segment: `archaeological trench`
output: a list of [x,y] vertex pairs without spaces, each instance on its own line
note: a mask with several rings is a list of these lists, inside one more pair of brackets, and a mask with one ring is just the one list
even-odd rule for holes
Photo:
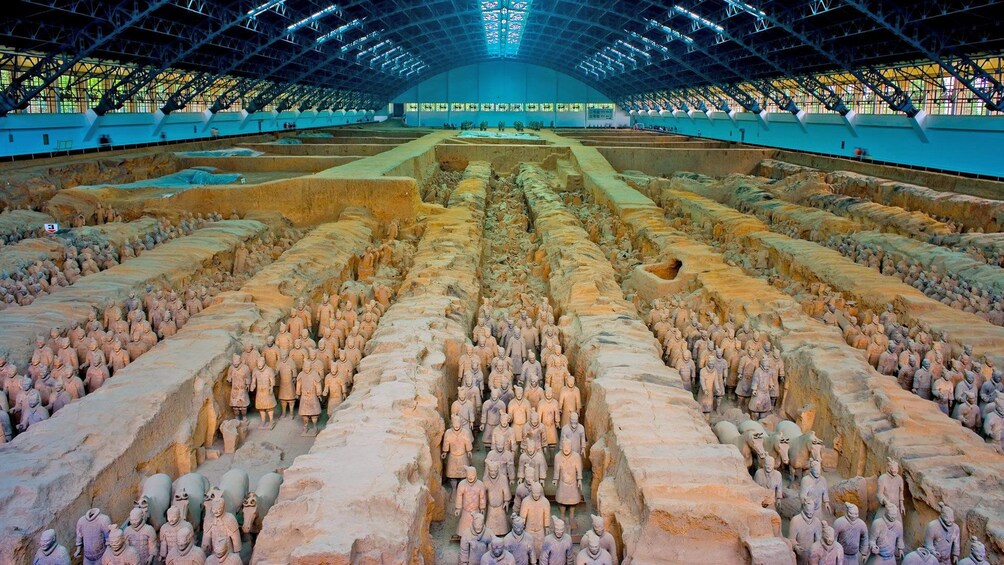
[[76,562],[94,562],[126,541],[148,563],[197,563],[223,544],[245,564],[476,564],[497,535],[519,563],[566,563],[592,542],[612,551],[613,563],[832,563],[833,538],[847,563],[893,564],[935,552],[941,564],[984,553],[988,563],[1004,560],[1004,303],[1004,204],[998,183],[681,137],[617,130],[544,131],[530,138],[464,139],[454,133],[377,125],[189,144],[170,153],[145,150],[2,166],[0,334],[4,443],[0,448],[0,563],[31,563],[46,529]]

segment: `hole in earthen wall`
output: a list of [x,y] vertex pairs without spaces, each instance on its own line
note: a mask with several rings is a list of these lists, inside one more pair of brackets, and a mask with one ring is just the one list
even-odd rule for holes
[[679,273],[683,263],[677,259],[668,259],[666,262],[657,264],[643,266],[644,270],[664,280],[674,280]]

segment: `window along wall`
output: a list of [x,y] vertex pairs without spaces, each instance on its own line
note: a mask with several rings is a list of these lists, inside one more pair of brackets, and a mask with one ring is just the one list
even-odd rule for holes
[[629,124],[630,118],[598,91],[567,75],[541,66],[509,61],[495,61],[460,67],[430,78],[395,98],[396,103],[404,104],[406,124],[412,126],[439,127],[447,123],[458,126],[467,120],[479,124],[484,120],[493,128],[502,121],[510,128],[515,121],[529,122],[538,121],[549,127],[599,127]]

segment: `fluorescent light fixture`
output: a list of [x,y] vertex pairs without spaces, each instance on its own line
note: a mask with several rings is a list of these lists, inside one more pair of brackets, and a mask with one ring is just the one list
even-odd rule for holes
[[625,54],[619,51],[613,47],[609,47],[606,49],[618,56],[618,60],[625,59],[630,60],[633,64],[637,65],[637,60],[632,57]]
[[531,0],[481,0],[480,5],[485,33],[488,56],[493,57],[515,57],[518,53],[519,48],[529,11]]
[[658,43],[647,37],[642,35],[635,32],[631,32],[630,35],[633,39],[635,39],[639,41],[643,44],[648,47],[659,51],[664,54],[668,53],[669,49],[665,46],[660,43]]
[[766,17],[766,13],[747,3],[739,0],[724,0],[728,5],[737,10],[742,11],[761,19]]
[[270,0],[247,12],[248,18],[254,18],[263,13],[267,11],[276,7],[284,4],[286,0]]
[[287,27],[287,32],[294,32],[306,26],[331,13],[340,11],[340,7],[336,5],[331,5],[326,8],[314,13]]
[[722,33],[724,30],[722,27],[707,19],[676,4],[672,9],[677,13],[683,15],[692,20],[695,24],[712,29],[718,33]]
[[351,50],[356,48],[360,48],[366,43],[379,37],[380,31],[374,31],[359,38],[348,44],[341,47],[340,50],[342,53],[346,53]]
[[358,59],[365,55],[375,51],[384,46],[389,44],[391,42],[388,40],[384,40],[371,46],[363,50],[356,54],[356,58]]
[[616,44],[622,46],[639,55],[643,56],[647,59],[651,59],[651,54],[623,40],[617,40]]
[[347,32],[361,25],[365,18],[361,19],[356,19],[341,26],[317,38],[316,43],[318,44],[322,44],[333,38],[339,38]]
[[688,36],[681,33],[673,29],[654,20],[649,20],[649,25],[661,30],[665,33],[672,39],[678,39],[683,41],[689,45],[694,43],[694,40]]

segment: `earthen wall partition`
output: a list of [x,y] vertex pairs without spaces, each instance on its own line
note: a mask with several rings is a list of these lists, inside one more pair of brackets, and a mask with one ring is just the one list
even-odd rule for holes
[[995,289],[999,292],[1004,291],[1004,278],[999,267],[988,265],[963,252],[950,249],[894,233],[881,233],[865,230],[856,222],[821,209],[792,203],[778,199],[761,187],[765,181],[757,177],[745,177],[736,175],[720,182],[706,183],[682,179],[656,180],[656,183],[676,183],[684,189],[735,207],[746,206],[770,215],[773,219],[798,226],[803,233],[819,238],[842,234],[854,241],[876,247],[918,263],[926,269],[936,268],[957,274],[964,281]]
[[841,158],[803,153],[794,151],[778,150],[773,158],[794,164],[826,171],[850,171],[863,175],[872,176],[902,183],[909,183],[928,187],[933,190],[994,199],[1004,199],[1004,182],[929,171],[924,171]]
[[[936,332],[944,334],[956,353],[961,353],[965,344],[972,345],[976,356],[986,355],[997,366],[1004,366],[1004,353],[1000,350],[1004,339],[1004,328],[993,325],[973,314],[952,308],[928,297],[894,277],[883,275],[874,269],[855,263],[838,252],[815,243],[771,232],[769,227],[756,218],[719,203],[717,199],[731,203],[741,197],[729,191],[706,189],[702,184],[678,179],[653,179],[650,184],[653,194],[683,207],[699,223],[715,224],[733,236],[749,235],[755,247],[768,251],[774,265],[795,279],[823,282],[853,297],[858,303],[878,312],[884,311],[886,304],[892,304],[905,323],[914,324],[926,323]],[[822,233],[846,233],[845,228],[852,228],[854,222],[817,210],[815,221],[808,220],[810,209],[804,214],[784,216],[803,222]],[[914,243],[907,238],[872,232],[860,232],[854,236],[857,240],[886,247],[902,241]],[[983,265],[980,271],[987,271],[986,278],[992,278],[992,267]]]
[[519,176],[549,268],[551,295],[573,369],[587,395],[585,420],[592,443],[593,491],[601,514],[608,518],[625,554],[638,563],[662,562],[757,563],[795,563],[790,548],[780,537],[780,516],[762,506],[770,493],[753,483],[737,449],[719,444],[690,393],[684,389],[678,372],[662,363],[658,343],[617,286],[611,265],[533,165],[523,165]]
[[[739,269],[725,264],[717,253],[671,227],[651,200],[647,206],[637,205],[642,195],[625,185],[618,187],[611,172],[594,162],[585,173],[587,190],[629,224],[636,239],[663,259],[682,260],[680,276],[693,277],[693,286],[714,302],[721,316],[734,314],[740,324],[745,318],[769,335],[782,352],[788,377],[784,409],[791,414],[812,403],[816,409],[814,431],[828,443],[840,447],[839,469],[843,475],[875,475],[883,471],[887,456],[901,461],[914,506],[907,518],[907,532],[913,544],[921,543],[925,523],[934,517],[938,501],[950,500],[967,532],[982,538],[997,555],[1004,554],[1004,537],[1000,534],[1004,512],[1004,460],[980,439],[943,415],[929,403],[901,389],[894,379],[879,374],[866,364],[858,351],[847,346],[838,331],[808,317],[793,300],[761,281],[747,277]],[[589,158],[575,151],[580,163]],[[636,196],[625,196],[625,189]]]
[[393,305],[387,310],[368,345],[350,394],[318,436],[310,452],[297,458],[285,474],[279,498],[265,519],[252,564],[286,564],[435,563],[434,551],[429,533],[430,521],[444,518],[445,494],[441,486],[440,444],[448,407],[448,392],[455,376],[454,364],[473,322],[480,292],[479,273],[486,187],[490,171],[487,164],[472,164],[473,174],[461,182],[451,196],[449,208],[429,217],[411,267]]
[[775,150],[759,148],[695,149],[661,149],[629,147],[597,147],[597,151],[618,171],[635,170],[654,176],[668,175],[679,170],[692,171],[713,176],[723,176],[733,173],[749,174],[755,170],[759,162],[774,155]]
[[389,145],[394,146],[422,137],[417,134],[411,137],[391,136],[385,136],[384,132],[374,131],[365,136],[345,136],[323,137],[297,137],[303,145],[338,145],[342,144],[359,145]]
[[9,352],[11,362],[22,369],[29,364],[36,335],[48,336],[50,328],[68,330],[74,322],[86,323],[89,314],[109,301],[123,302],[130,292],[142,293],[147,284],[161,284],[177,288],[197,274],[211,267],[217,258],[226,262],[240,242],[248,240],[264,232],[267,226],[259,222],[238,220],[212,223],[190,235],[170,241],[110,269],[81,278],[76,284],[39,298],[29,305],[0,311],[0,342]]
[[217,303],[193,317],[176,336],[164,341],[112,378],[100,390],[64,408],[60,413],[9,444],[0,446],[0,563],[29,563],[39,532],[54,527],[60,540],[73,540],[75,521],[90,508],[97,506],[117,520],[122,520],[132,506],[143,477],[163,472],[176,476],[195,470],[198,448],[212,441],[216,425],[226,416],[226,394],[220,381],[232,354],[239,351],[245,339],[258,344],[288,311],[298,296],[315,297],[325,290],[335,290],[351,271],[354,259],[369,245],[376,223],[366,212],[351,212],[343,221],[319,226],[276,261],[255,275],[241,291],[223,294]]
[[[940,191],[935,188],[843,169],[818,169],[775,159],[768,159],[761,162],[756,174],[779,180],[795,175],[823,172],[836,193],[867,199],[886,205],[948,218],[971,229],[979,228],[987,232],[1004,230],[1004,191],[996,188],[999,183],[942,175],[934,179],[922,179],[936,181],[948,179],[973,185],[974,189],[967,192],[990,195],[986,197],[976,197],[962,192]],[[876,172],[896,176],[896,168],[885,168]],[[848,163],[842,161],[835,164],[843,166]]]
[[203,167],[207,166],[217,168],[221,171],[244,173],[265,172],[292,172],[315,173],[354,161],[363,157],[349,156],[288,156],[263,155],[259,156],[211,157],[180,157],[181,168]]
[[270,143],[266,144],[254,143],[241,144],[240,147],[262,152],[268,155],[293,156],[353,156],[368,157],[393,149],[394,144],[369,144],[341,143],[335,142],[322,144],[278,144]]
[[629,147],[643,149],[724,149],[729,147],[729,144],[725,142],[705,141],[679,141],[657,140],[645,140],[631,141],[620,139],[584,138],[579,141],[584,146],[588,146],[606,148],[620,148]]
[[563,147],[532,145],[452,145],[441,144],[436,147],[437,159],[445,166],[453,170],[464,170],[470,161],[490,161],[493,170],[500,174],[510,174],[515,172],[520,163],[529,162],[542,163],[553,162],[558,159],[567,159],[570,155],[568,149]]
[[234,210],[242,217],[264,214],[267,220],[278,214],[299,226],[314,225],[336,217],[349,207],[366,207],[379,221],[388,222],[394,219],[407,222],[412,220],[422,206],[416,180],[430,173],[435,164],[434,147],[446,133],[440,132],[413,140],[406,140],[401,144],[373,156],[338,165],[315,174],[257,184],[205,186],[187,189],[164,197],[164,190],[148,191],[113,189],[65,190],[50,202],[50,208],[64,217],[79,212],[91,214],[99,201],[129,215],[149,214],[177,219],[183,213],[203,213],[219,212],[227,216]]
[[181,169],[179,160],[173,153],[159,152],[108,156],[92,156],[87,159],[64,161],[46,160],[45,164],[26,166],[22,163],[0,166],[0,200],[13,207],[24,206],[42,207],[60,191],[82,185],[109,183],[124,183],[171,174]]

